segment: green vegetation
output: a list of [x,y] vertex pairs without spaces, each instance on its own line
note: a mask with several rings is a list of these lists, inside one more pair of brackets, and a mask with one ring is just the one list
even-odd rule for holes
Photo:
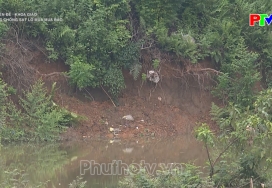
[[83,178],[78,176],[77,175],[76,180],[73,180],[73,182],[69,184],[69,188],[85,188],[85,186],[87,182],[88,181],[82,181]]
[[119,182],[119,187],[122,188],[137,188],[142,187],[149,188],[172,187],[199,187],[212,188],[214,184],[208,179],[210,178],[201,178],[202,174],[199,170],[198,168],[193,165],[188,164],[184,164],[185,169],[171,169],[171,171],[165,170],[157,170],[157,176],[152,175],[148,174],[145,168],[141,168],[138,173],[133,173],[133,169],[130,170],[128,176]]
[[[0,85],[3,98],[1,98],[1,127],[0,136],[2,141],[8,141],[6,142],[15,141],[54,141],[58,139],[59,133],[61,133],[69,123],[72,123],[76,118],[71,113],[66,110],[59,107],[53,103],[52,98],[53,92],[49,96],[43,84],[40,80],[34,85],[33,85],[29,91],[25,91],[23,96],[19,99],[19,104],[16,106],[12,101],[7,98],[8,95],[6,85],[1,79]],[[51,91],[54,91],[54,87],[53,86]]]
[[[86,181],[83,181],[81,176],[70,179],[67,176],[69,175],[69,171],[70,170],[66,171],[67,167],[71,164],[71,156],[74,155],[68,151],[66,147],[60,144],[54,143],[44,143],[40,144],[32,143],[17,143],[13,144],[4,145],[0,146],[0,188],[38,188],[59,187],[60,177],[67,177],[67,181],[66,187],[73,188],[82,188],[86,187]],[[83,153],[81,157],[87,154]]]
[[249,178],[253,177],[256,185],[266,182],[270,182],[271,187],[272,172],[271,171],[272,160],[271,145],[269,144],[271,141],[271,127],[272,123],[271,114],[271,97],[272,91],[268,89],[257,96],[252,106],[245,109],[241,108],[236,105],[230,103],[226,108],[220,108],[213,103],[211,113],[220,128],[220,136],[215,137],[207,127],[203,126],[197,129],[197,134],[199,139],[204,142],[208,153],[210,153],[211,147],[212,145],[214,158],[213,162],[210,155],[210,166],[211,168],[210,175],[217,184],[221,184],[227,186],[240,186],[249,182]]
[[1,153],[2,153],[0,161],[0,186],[2,187],[9,188],[14,187],[18,188],[23,187],[46,187],[45,185],[51,180],[55,179],[56,174],[64,165],[69,163],[69,160],[65,151],[59,149],[59,145],[57,144],[35,145],[17,144],[15,145],[1,146]]
[[[166,2],[161,0],[148,1],[144,0],[66,0],[41,1],[23,0],[0,1],[0,12],[37,12],[39,17],[48,18],[62,18],[61,22],[0,22],[0,35],[2,39],[1,48],[4,49],[6,43],[15,39],[8,37],[15,32],[16,43],[22,39],[40,41],[46,50],[49,60],[63,59],[70,68],[68,75],[71,83],[80,89],[91,87],[105,87],[115,101],[125,86],[124,78],[122,73],[123,69],[128,69],[135,80],[141,75],[142,81],[146,81],[146,74],[142,72],[143,65],[140,57],[142,50],[155,49],[162,53],[169,54],[181,62],[184,67],[188,63],[196,64],[201,60],[210,58],[218,74],[214,79],[217,83],[212,93],[219,98],[224,101],[225,106],[220,108],[214,104],[211,109],[211,114],[221,131],[215,135],[206,125],[200,126],[196,131],[197,138],[204,143],[209,159],[210,172],[209,177],[216,186],[227,186],[238,187],[246,184],[252,176],[256,184],[268,182],[272,179],[270,170],[271,160],[270,139],[272,128],[272,93],[271,89],[272,85],[272,26],[248,27],[248,18],[250,13],[269,13],[272,9],[271,1],[259,0],[221,0],[171,0]],[[52,101],[52,95],[47,95],[42,82],[38,82],[22,95],[16,104],[10,99],[9,95],[14,95],[18,88],[13,88],[5,83],[3,77],[0,81],[0,136],[2,141],[57,140],[58,136],[73,119],[71,114],[55,105]],[[162,178],[169,180],[171,177],[147,177],[143,174],[139,177],[130,179],[128,184],[135,187],[157,187]],[[265,86],[263,91],[259,93],[253,89],[254,85],[260,81]],[[160,61],[154,53],[154,58],[151,64],[155,69],[159,67]],[[198,179],[191,182],[185,182],[184,187],[198,187],[194,184]],[[6,70],[5,64],[0,62],[2,73]],[[181,185],[184,177],[173,177],[178,179]],[[1,50],[1,57],[5,58],[5,50]],[[164,187],[173,187],[178,186],[170,183]]]

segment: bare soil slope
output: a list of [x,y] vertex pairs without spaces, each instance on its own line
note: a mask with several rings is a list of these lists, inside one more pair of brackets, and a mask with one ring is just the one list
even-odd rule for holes
[[[205,61],[200,63],[196,66],[189,66],[178,62],[174,62],[167,57],[162,57],[161,63],[159,69],[161,79],[158,85],[148,81],[143,82],[140,77],[136,82],[127,70],[123,72],[126,84],[126,88],[121,95],[119,99],[119,106],[115,107],[109,98],[101,88],[78,91],[73,87],[69,85],[67,77],[63,76],[60,72],[68,71],[69,67],[62,61],[47,63],[42,53],[35,52],[35,55],[32,59],[30,65],[43,75],[43,79],[49,88],[53,82],[57,82],[57,90],[55,102],[61,106],[73,112],[86,117],[86,120],[82,122],[79,126],[69,128],[63,136],[65,140],[79,138],[108,137],[114,137],[113,133],[109,131],[111,127],[121,129],[117,137],[128,138],[142,136],[164,136],[181,134],[189,129],[192,130],[196,123],[202,122],[206,122],[215,129],[214,123],[210,119],[209,113],[212,101],[217,101],[211,96],[210,91],[214,83],[212,77],[209,71],[212,67],[209,62]],[[129,122],[122,119],[122,117],[129,114],[132,115],[136,121]],[[143,67],[144,72],[153,69],[149,62],[142,62],[147,66]],[[152,61],[152,57],[147,54],[143,54],[145,61]]]

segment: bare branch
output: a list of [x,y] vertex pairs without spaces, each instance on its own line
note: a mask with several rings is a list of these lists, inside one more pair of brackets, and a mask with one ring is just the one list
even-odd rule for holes
[[153,43],[150,43],[150,45],[146,47],[142,47],[144,46],[142,44],[141,50],[147,49],[151,48]]

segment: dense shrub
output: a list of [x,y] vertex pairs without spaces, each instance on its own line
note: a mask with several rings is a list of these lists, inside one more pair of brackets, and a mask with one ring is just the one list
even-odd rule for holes
[[171,171],[167,170],[168,169],[157,170],[155,174],[149,174],[144,167],[137,170],[129,169],[129,175],[122,179],[119,183],[119,188],[138,188],[142,187],[147,188],[157,188],[166,187],[170,188],[181,187],[187,188],[188,187],[200,188],[203,187],[208,188],[212,188],[214,183],[207,178],[202,178],[202,174],[196,166],[189,164],[184,164],[184,169],[171,169]]
[[[58,139],[60,133],[64,131],[66,126],[70,124],[75,118],[70,112],[59,107],[53,103],[52,99],[52,95],[48,95],[46,90],[42,82],[38,81],[35,85],[33,85],[29,91],[25,91],[24,96],[20,98],[20,104],[19,108],[11,101],[2,106],[3,115],[1,116],[4,122],[1,127],[0,134],[2,140],[7,141],[20,141],[18,140],[27,141],[32,140],[49,141],[53,141]],[[5,91],[1,87],[0,91]]]

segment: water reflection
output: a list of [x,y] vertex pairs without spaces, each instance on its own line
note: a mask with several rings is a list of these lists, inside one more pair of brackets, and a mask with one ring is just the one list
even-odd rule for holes
[[[8,168],[13,169],[15,168],[23,170],[29,175],[28,178],[33,185],[47,180],[51,180],[47,187],[67,188],[69,183],[71,183],[80,173],[80,161],[92,161],[98,164],[108,164],[116,160],[126,164],[140,164],[142,160],[146,163],[166,163],[178,163],[193,162],[197,165],[203,165],[206,159],[206,155],[203,148],[195,139],[192,135],[188,134],[176,138],[156,139],[147,138],[132,141],[122,140],[86,140],[83,142],[49,145],[13,145],[3,146],[0,151],[1,161],[2,166],[0,172],[1,173]],[[91,175],[90,171],[84,171],[88,172],[84,177],[88,182],[86,187],[103,188],[116,187],[119,176],[115,175]],[[0,181],[3,176],[0,175]]]

